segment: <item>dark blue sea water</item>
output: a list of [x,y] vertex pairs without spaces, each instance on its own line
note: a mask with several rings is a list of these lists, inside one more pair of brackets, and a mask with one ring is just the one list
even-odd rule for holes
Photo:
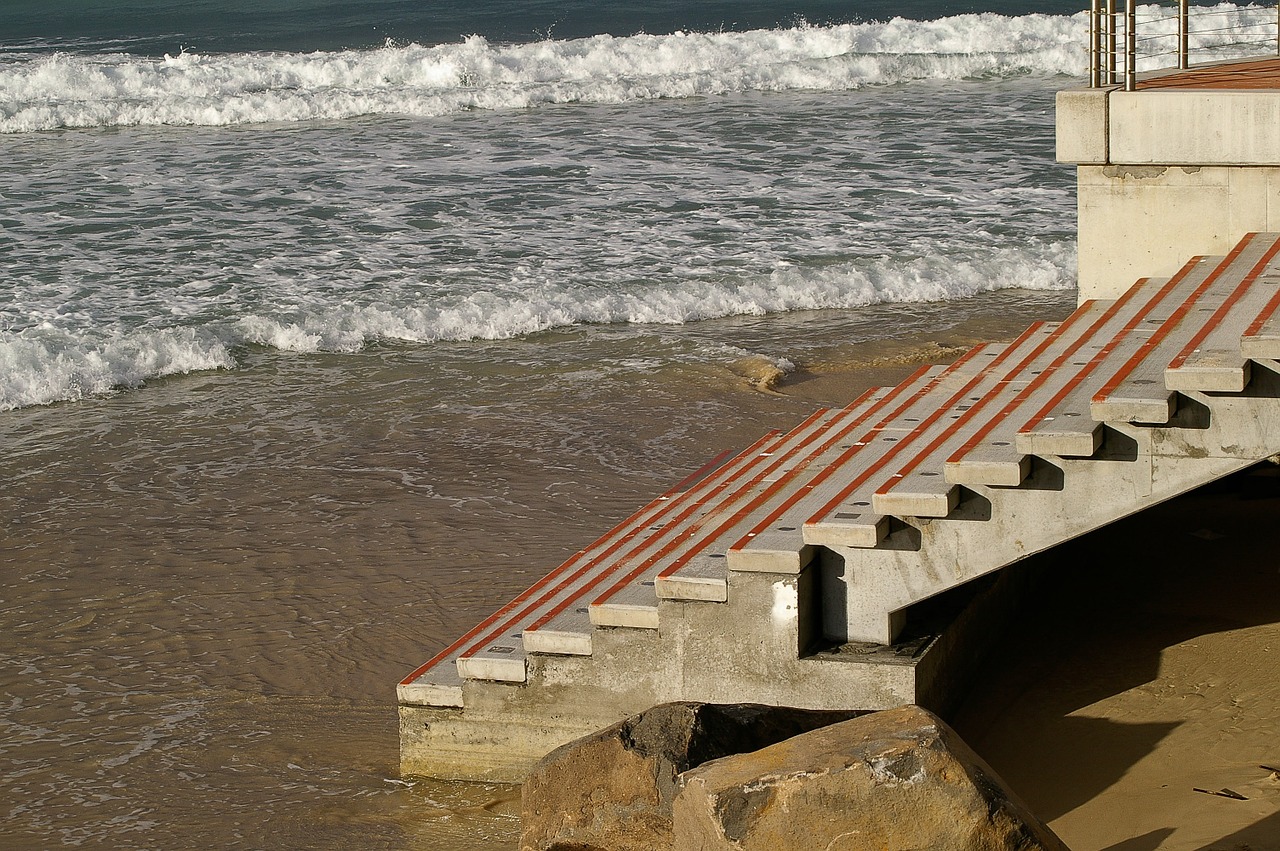
[[620,36],[648,33],[739,31],[788,27],[804,22],[818,26],[902,17],[923,20],[973,12],[1070,14],[1078,11],[1076,3],[1047,0],[962,0],[947,2],[890,3],[882,0],[854,3],[831,0],[765,0],[633,3],[550,0],[485,0],[473,4],[451,0],[367,0],[363,3],[328,0],[267,0],[263,2],[139,2],[9,0],[0,12],[0,36],[9,44],[57,45],[72,49],[111,49],[156,55],[187,48],[203,52],[237,52],[255,50],[299,51],[357,49],[382,46],[386,40],[438,45],[476,33],[496,42],[524,42],[549,38],[576,39],[604,33]]

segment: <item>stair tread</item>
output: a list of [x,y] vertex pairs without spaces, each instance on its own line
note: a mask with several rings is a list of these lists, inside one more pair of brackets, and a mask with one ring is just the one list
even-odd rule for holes
[[[876,498],[877,492],[890,488],[903,469],[912,469],[929,458],[939,443],[944,443],[984,405],[1006,380],[1017,377],[1010,368],[1051,338],[1056,323],[1037,323],[1012,343],[1000,349],[995,357],[980,358],[977,363],[981,366],[930,406],[907,433],[892,446],[875,457],[856,475],[846,480],[808,515],[804,523],[804,540],[811,544],[842,544],[848,546],[875,546],[885,529],[881,517],[898,512],[886,510]],[[943,517],[956,507],[959,494],[952,486],[946,486],[919,505],[913,504],[907,513]],[[859,517],[853,516],[860,508],[864,513]]]
[[611,549],[623,546],[635,537],[639,529],[678,510],[684,502],[717,485],[742,468],[749,465],[781,438],[780,432],[772,432],[726,461],[723,453],[706,466],[642,508],[587,548],[576,554],[413,672],[400,685],[400,692],[412,698],[408,702],[427,702],[431,705],[456,705],[443,701],[460,688],[462,677],[456,664],[466,655],[504,659],[513,675],[517,662],[522,663],[525,657],[522,634],[525,624],[540,611],[575,595],[583,566]]
[[1242,350],[1243,337],[1239,331],[1274,311],[1273,303],[1280,295],[1280,263],[1276,260],[1280,251],[1280,234],[1258,234],[1251,240],[1263,254],[1231,291],[1222,303],[1183,346],[1164,371],[1165,386],[1172,391],[1242,392],[1250,379],[1248,360]]
[[[1109,319],[1096,338],[1071,361],[1071,373],[1048,400],[1018,427],[1014,442],[1017,450],[1027,455],[1086,457],[1093,455],[1102,443],[1102,425],[1091,417],[1090,403],[1100,387],[1148,342],[1155,329],[1217,269],[1230,259],[1199,257],[1188,262],[1170,279],[1144,279],[1128,290],[1108,308]],[[1115,327],[1114,318],[1124,318],[1121,327]]]
[[959,490],[942,475],[945,458],[970,438],[984,423],[987,406],[1009,393],[1019,393],[1034,377],[1035,367],[1043,362],[1059,336],[1055,333],[1059,327],[1056,323],[1033,326],[1034,334],[1029,334],[1011,357],[996,365],[973,386],[963,404],[954,408],[950,421],[921,436],[918,447],[867,485],[872,494],[872,505],[876,512],[897,516],[946,517],[959,502]]
[[1060,325],[1053,342],[1035,361],[1026,365],[1031,375],[1019,391],[1000,408],[987,414],[945,461],[942,475],[947,483],[963,485],[1017,486],[1023,482],[1031,469],[1030,456],[1018,450],[1015,444],[1017,430],[1025,413],[1039,408],[1071,379],[1077,367],[1085,365],[1092,351],[1100,346],[1110,329],[1121,327],[1127,316],[1112,300],[1090,300],[1081,305]]
[[[721,490],[736,490],[738,479],[752,475],[789,437],[772,433],[722,467],[687,490],[668,497],[658,507],[653,503],[564,563],[526,593],[530,597],[492,638],[480,641],[463,650],[457,658],[463,677],[498,678],[493,674],[506,673],[515,682],[521,673],[513,664],[516,659],[523,661],[528,651],[524,645],[524,633],[550,624],[551,619],[565,614],[572,620],[598,585],[623,564],[628,554],[646,548],[683,528],[705,510],[708,499]],[[817,421],[828,412],[818,411],[807,422]],[[571,631],[557,625],[551,627],[553,631]]]
[[[1090,415],[1098,422],[1118,421],[1151,424],[1168,423],[1175,410],[1175,392],[1166,387],[1165,370],[1193,336],[1219,311],[1228,308],[1234,294],[1241,289],[1240,283],[1266,255],[1272,241],[1251,234],[1240,242],[1224,260],[1215,266],[1189,296],[1177,303],[1165,302],[1172,310],[1152,330],[1139,348],[1116,370],[1096,393],[1090,403]],[[1156,310],[1155,318],[1164,312],[1162,308]]]
[[728,569],[736,571],[800,572],[810,545],[803,538],[802,524],[813,505],[818,504],[845,481],[876,461],[876,446],[893,443],[910,432],[915,425],[936,403],[936,398],[967,382],[988,357],[995,357],[1005,348],[997,344],[973,349],[948,367],[918,373],[914,380],[899,386],[874,414],[840,433],[838,441],[831,442],[823,456],[805,468],[804,474],[785,491],[777,490],[755,504],[751,515],[740,517],[723,538],[728,542]]
[[[691,528],[679,541],[671,541],[658,551],[650,553],[592,601],[590,612],[592,623],[601,626],[631,626],[635,606],[648,605],[656,610],[659,597],[674,598],[680,589],[695,586],[689,599],[707,599],[711,579],[717,572],[722,578],[727,570],[713,557],[723,554],[734,530],[748,520],[754,507],[795,484],[795,479],[814,467],[840,438],[841,434],[854,428],[895,393],[902,392],[902,387],[875,389],[805,434],[797,434],[796,452],[784,453],[759,476],[715,504],[696,528]],[[919,374],[933,371],[925,367]]]

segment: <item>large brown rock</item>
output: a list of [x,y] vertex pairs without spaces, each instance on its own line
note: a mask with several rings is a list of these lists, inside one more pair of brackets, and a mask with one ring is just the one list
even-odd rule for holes
[[718,705],[694,703],[664,704],[553,751],[538,764],[522,788],[522,851],[650,851],[672,847],[672,805],[679,790],[678,775],[711,759],[758,749],[822,726],[855,717],[861,712],[824,712],[751,705]]
[[995,773],[945,724],[926,710],[912,706],[873,714],[813,731],[755,752],[712,761],[684,774],[674,808],[675,851],[872,851],[1014,851],[1065,851],[1064,844],[1009,791]]

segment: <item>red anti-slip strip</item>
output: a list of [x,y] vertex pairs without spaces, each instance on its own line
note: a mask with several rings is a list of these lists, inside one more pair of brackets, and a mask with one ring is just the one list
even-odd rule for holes
[[[1081,335],[1065,350],[1028,383],[1026,387],[1009,403],[991,418],[959,449],[946,462],[955,464],[979,445],[1028,398],[1037,390],[1103,326],[1114,314],[1117,304],[1113,303],[1103,316]],[[1090,299],[1080,306],[1059,328],[1052,337],[1040,346],[1017,367],[1019,372],[1025,369],[1056,338],[1065,334],[1075,323],[1088,314],[1096,302]]]
[[[1108,343],[1101,348],[1088,363],[1079,371],[1038,411],[1019,428],[1018,434],[1032,433],[1038,425],[1108,357],[1121,339],[1134,330],[1151,311],[1199,265],[1203,258],[1197,256],[1186,264],[1160,288]],[[1107,320],[1137,295],[1150,279],[1145,278],[1140,280],[1117,299],[1104,317],[1089,330],[1091,335]],[[1220,263],[1220,267],[1229,263],[1243,249],[1240,245]]]
[[[709,542],[718,538],[771,498],[804,470],[816,458],[820,456],[881,409],[891,403],[893,399],[930,369],[926,366],[919,369],[898,386],[852,420],[830,434],[802,463],[798,463],[713,529],[702,535],[696,545],[659,573],[658,578],[668,578],[684,567]],[[594,601],[593,605],[601,604],[655,564],[658,558],[653,558],[611,587],[606,594]],[[669,555],[676,545],[688,540],[688,536],[681,541],[677,541],[658,557]]]
[[1174,311],[1147,340],[1142,343],[1138,349],[1094,396],[1092,402],[1103,403],[1137,367],[1157,344],[1170,334],[1201,297],[1232,264],[1258,234],[1252,233],[1245,237],[1187,298]]
[[[591,602],[592,607],[603,604],[631,582],[696,534],[702,527],[692,523],[659,549],[622,577]],[[765,479],[780,466],[793,457],[795,452],[810,446],[821,434],[821,430],[814,430],[794,449],[792,454],[780,455],[743,486],[740,493],[731,494],[725,504],[730,504]],[[850,410],[859,406],[877,391],[874,387],[866,391],[844,410]],[[812,417],[803,424],[793,429],[792,433],[804,433],[816,418]],[[546,615],[534,628],[538,628],[558,615],[558,611]],[[611,574],[602,574],[584,590],[589,590]],[[810,457],[822,451],[810,452]],[[562,603],[560,610],[567,607]],[[882,399],[875,404],[883,404]],[[700,539],[705,541],[707,536]]]
[[1255,282],[1265,268],[1280,251],[1280,239],[1277,239],[1239,284],[1231,294],[1202,326],[1170,364],[1171,369],[1180,369],[1213,329],[1220,325],[1233,306],[1239,302]]
[[[845,486],[806,521],[806,525],[813,525],[824,519],[852,494],[891,461],[935,422],[949,412],[950,408],[974,389],[990,369],[998,366],[1043,327],[1044,323],[1037,323],[1029,328],[956,392],[944,403],[935,407],[934,412],[914,428],[911,433],[888,448],[866,469]],[[888,425],[893,419],[887,419],[860,440],[864,443],[870,443],[884,426]],[[958,361],[957,365],[978,354],[983,348],[975,348]],[[894,417],[905,411],[905,407],[894,413]]]

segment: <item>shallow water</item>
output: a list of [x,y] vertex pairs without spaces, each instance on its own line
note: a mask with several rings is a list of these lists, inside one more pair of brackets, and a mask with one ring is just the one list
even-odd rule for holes
[[[982,338],[1008,336],[1034,317],[1060,316],[1071,307],[1071,293],[999,293],[963,302],[719,321],[674,328],[601,326],[505,342],[499,359],[488,343],[373,348],[354,355],[251,353],[241,369],[167,379],[105,399],[8,412],[0,422],[8,452],[0,462],[0,513],[6,520],[0,547],[0,632],[12,639],[0,662],[0,804],[13,847],[197,848],[206,847],[481,849],[513,847],[518,806],[511,789],[398,777],[394,682],[584,543],[722,448],[743,447],[768,428],[794,425],[819,403],[847,401],[858,388]],[[695,351],[732,342],[776,351],[798,365],[772,392],[755,388],[778,376],[772,360],[687,362],[654,358],[654,351]]]

